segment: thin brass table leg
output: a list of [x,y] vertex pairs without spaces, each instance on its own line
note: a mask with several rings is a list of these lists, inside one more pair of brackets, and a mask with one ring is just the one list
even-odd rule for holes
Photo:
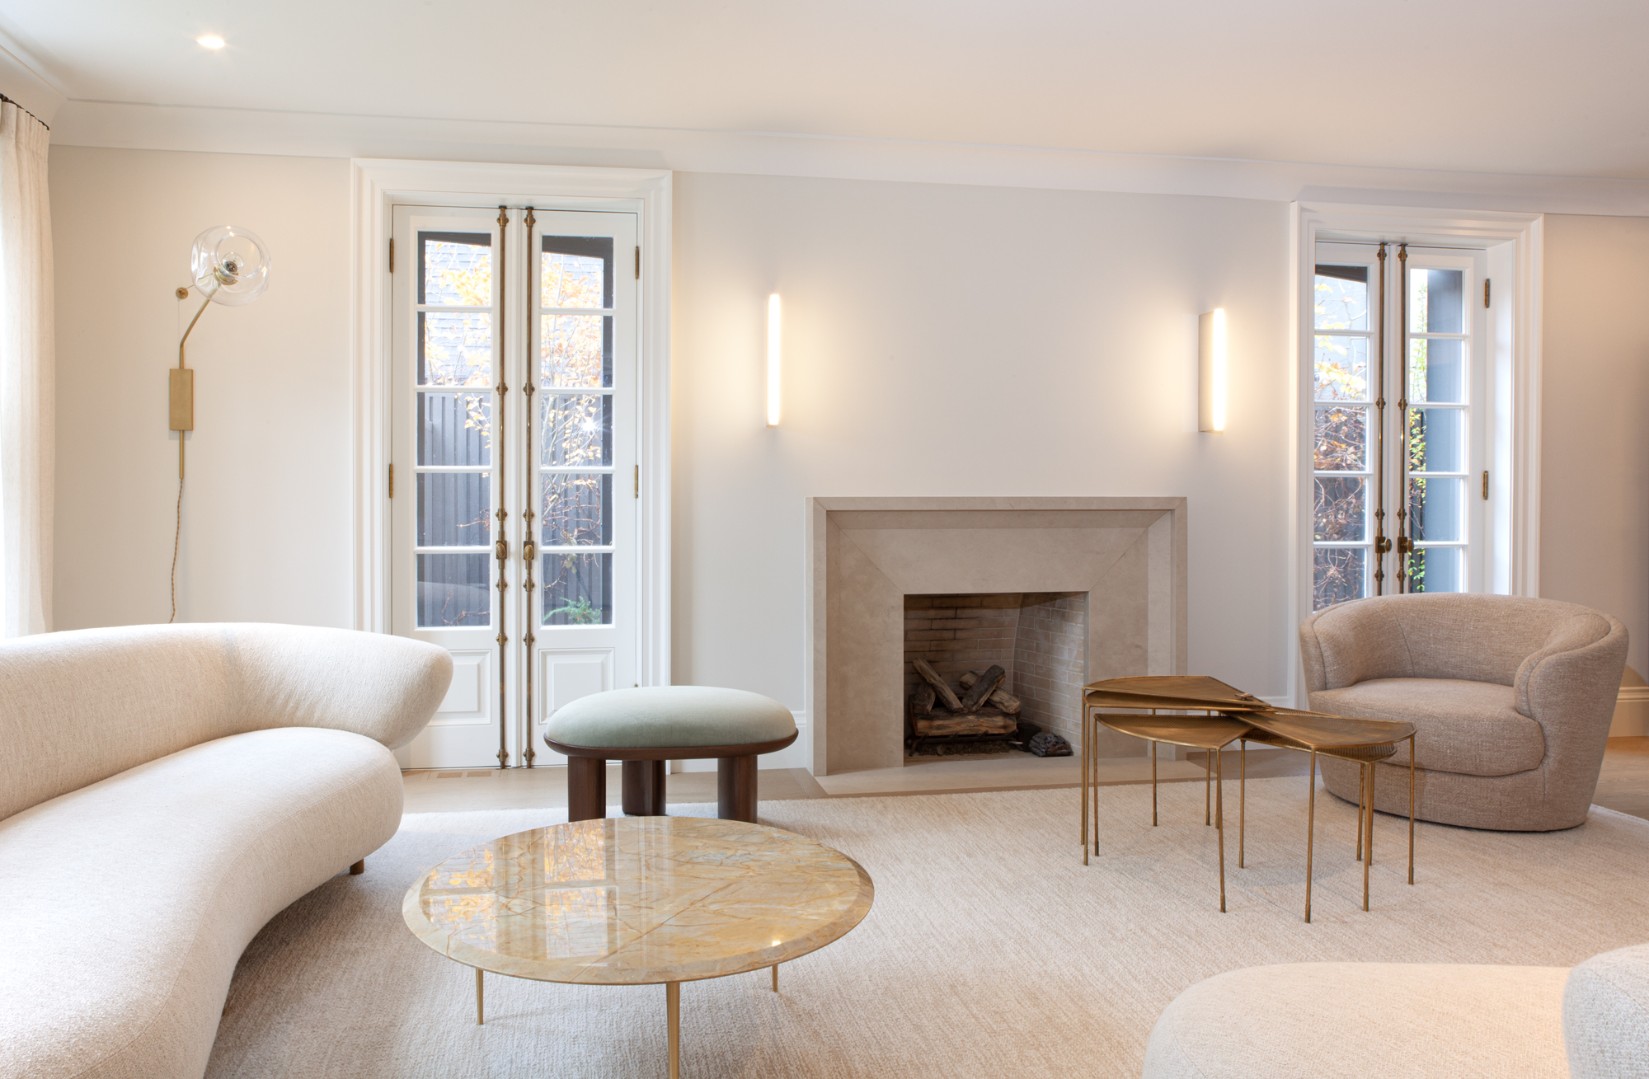
[[1216,780],[1216,816],[1217,840],[1219,856],[1220,909],[1222,913],[1226,912],[1224,833],[1223,828],[1223,752],[1215,760]]
[[1377,762],[1371,761],[1368,766],[1368,807],[1367,840],[1365,846],[1365,874],[1368,867],[1372,865],[1373,857],[1373,823],[1375,812],[1375,793],[1377,766]]
[[1239,841],[1238,864],[1239,868],[1244,868],[1246,784],[1246,739],[1239,739],[1240,774],[1239,785]]
[[484,1025],[484,971],[478,966],[475,970],[475,981],[477,1025]]
[[1092,846],[1094,855],[1098,854],[1099,833],[1098,828],[1099,794],[1098,761],[1099,721],[1097,712],[1092,721],[1093,729],[1090,741],[1090,776],[1092,808]]
[[1091,719],[1091,711],[1084,700],[1081,710],[1080,750],[1081,754],[1081,839],[1084,865],[1089,864],[1089,792],[1089,727]]
[[1364,816],[1366,809],[1366,766],[1359,764],[1359,780],[1356,827],[1355,857],[1357,861],[1363,861],[1363,846]]
[[[1367,830],[1366,855],[1363,859],[1363,909],[1366,913],[1369,909],[1369,874],[1372,863],[1373,811],[1374,763],[1362,765],[1362,771],[1367,773],[1368,805],[1360,821],[1360,828]],[[1360,830],[1359,842],[1361,846],[1363,834]]]
[[1369,761],[1369,770],[1369,822],[1365,827],[1369,828],[1369,840],[1365,845],[1365,857],[1362,861],[1362,909],[1369,910],[1369,866],[1374,865],[1374,772],[1375,766],[1374,761]]
[[1409,885],[1414,885],[1414,832],[1415,810],[1415,735],[1409,737],[1410,745],[1409,794],[1409,825],[1408,836],[1409,844],[1408,848],[1409,864],[1408,881]]
[[1158,823],[1158,773],[1157,769],[1158,751],[1158,744],[1155,740],[1151,744],[1152,772],[1152,826],[1156,827]]
[[1307,869],[1305,908],[1305,923],[1310,923],[1314,821],[1315,782],[1317,753],[1313,749],[1310,753],[1308,800],[1308,822]]
[[779,971],[779,964],[774,964],[771,969],[771,992],[778,993]]
[[680,1005],[680,982],[670,982],[666,984],[668,1055],[669,1079],[679,1079]]
[[1211,786],[1212,766],[1207,752],[1205,750],[1205,826],[1209,826],[1211,822]]

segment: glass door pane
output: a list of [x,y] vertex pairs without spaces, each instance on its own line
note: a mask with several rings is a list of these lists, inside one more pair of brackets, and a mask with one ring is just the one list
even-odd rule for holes
[[[414,406],[416,448],[412,497],[415,503],[416,626],[420,628],[489,626],[492,621],[491,553],[493,393],[494,371],[492,233],[422,229],[416,232],[416,322]],[[475,387],[472,391],[454,391],[448,387]]]
[[538,240],[539,389],[544,395],[540,421],[539,489],[542,596],[539,621],[542,626],[609,625],[613,623],[613,467],[615,240],[610,236],[544,235]]
[[1403,564],[1405,590],[1415,592],[1455,592],[1469,590],[1467,554],[1473,509],[1467,476],[1472,465],[1471,438],[1474,374],[1471,368],[1471,309],[1467,299],[1476,276],[1469,258],[1409,248],[1404,285],[1407,311],[1402,389],[1408,406],[1404,418],[1405,481],[1403,494],[1407,537],[1411,545]]
[[1372,359],[1376,341],[1371,301],[1378,283],[1373,248],[1321,248],[1314,278],[1314,319],[1311,523],[1313,551],[1312,609],[1369,595],[1373,569],[1373,501],[1375,478],[1373,454],[1376,370]]

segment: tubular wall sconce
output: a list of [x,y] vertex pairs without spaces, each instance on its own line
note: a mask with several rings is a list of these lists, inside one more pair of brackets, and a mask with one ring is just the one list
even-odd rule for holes
[[1228,364],[1226,316],[1224,308],[1217,308],[1200,316],[1199,327],[1198,430],[1204,432],[1220,433],[1225,430],[1227,413]]
[[766,379],[767,387],[766,426],[777,427],[781,421],[782,401],[781,383],[782,369],[782,305],[779,293],[772,293],[768,298],[767,327],[767,356]]
[[[186,434],[194,429],[194,371],[186,366],[186,342],[208,306],[214,302],[227,306],[245,305],[260,297],[267,288],[271,260],[266,246],[256,235],[245,229],[226,225],[209,228],[196,237],[191,252],[191,273],[194,288],[202,297],[201,304],[179,339],[177,366],[169,371],[169,426],[178,436],[178,489],[171,575],[171,614],[167,623],[176,621],[176,577],[181,536],[181,513],[184,489]],[[179,301],[187,299],[190,288],[179,286],[174,293]]]

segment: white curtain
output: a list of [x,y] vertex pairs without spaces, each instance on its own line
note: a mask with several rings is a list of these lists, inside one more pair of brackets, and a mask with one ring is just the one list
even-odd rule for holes
[[47,180],[48,131],[45,125],[10,101],[0,102],[0,637],[49,631],[51,622],[52,544],[54,485],[54,367],[51,240]]

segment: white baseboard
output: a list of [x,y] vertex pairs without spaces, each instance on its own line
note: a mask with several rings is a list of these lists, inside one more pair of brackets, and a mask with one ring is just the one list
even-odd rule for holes
[[1609,737],[1642,736],[1649,735],[1649,686],[1630,686],[1620,688]]

